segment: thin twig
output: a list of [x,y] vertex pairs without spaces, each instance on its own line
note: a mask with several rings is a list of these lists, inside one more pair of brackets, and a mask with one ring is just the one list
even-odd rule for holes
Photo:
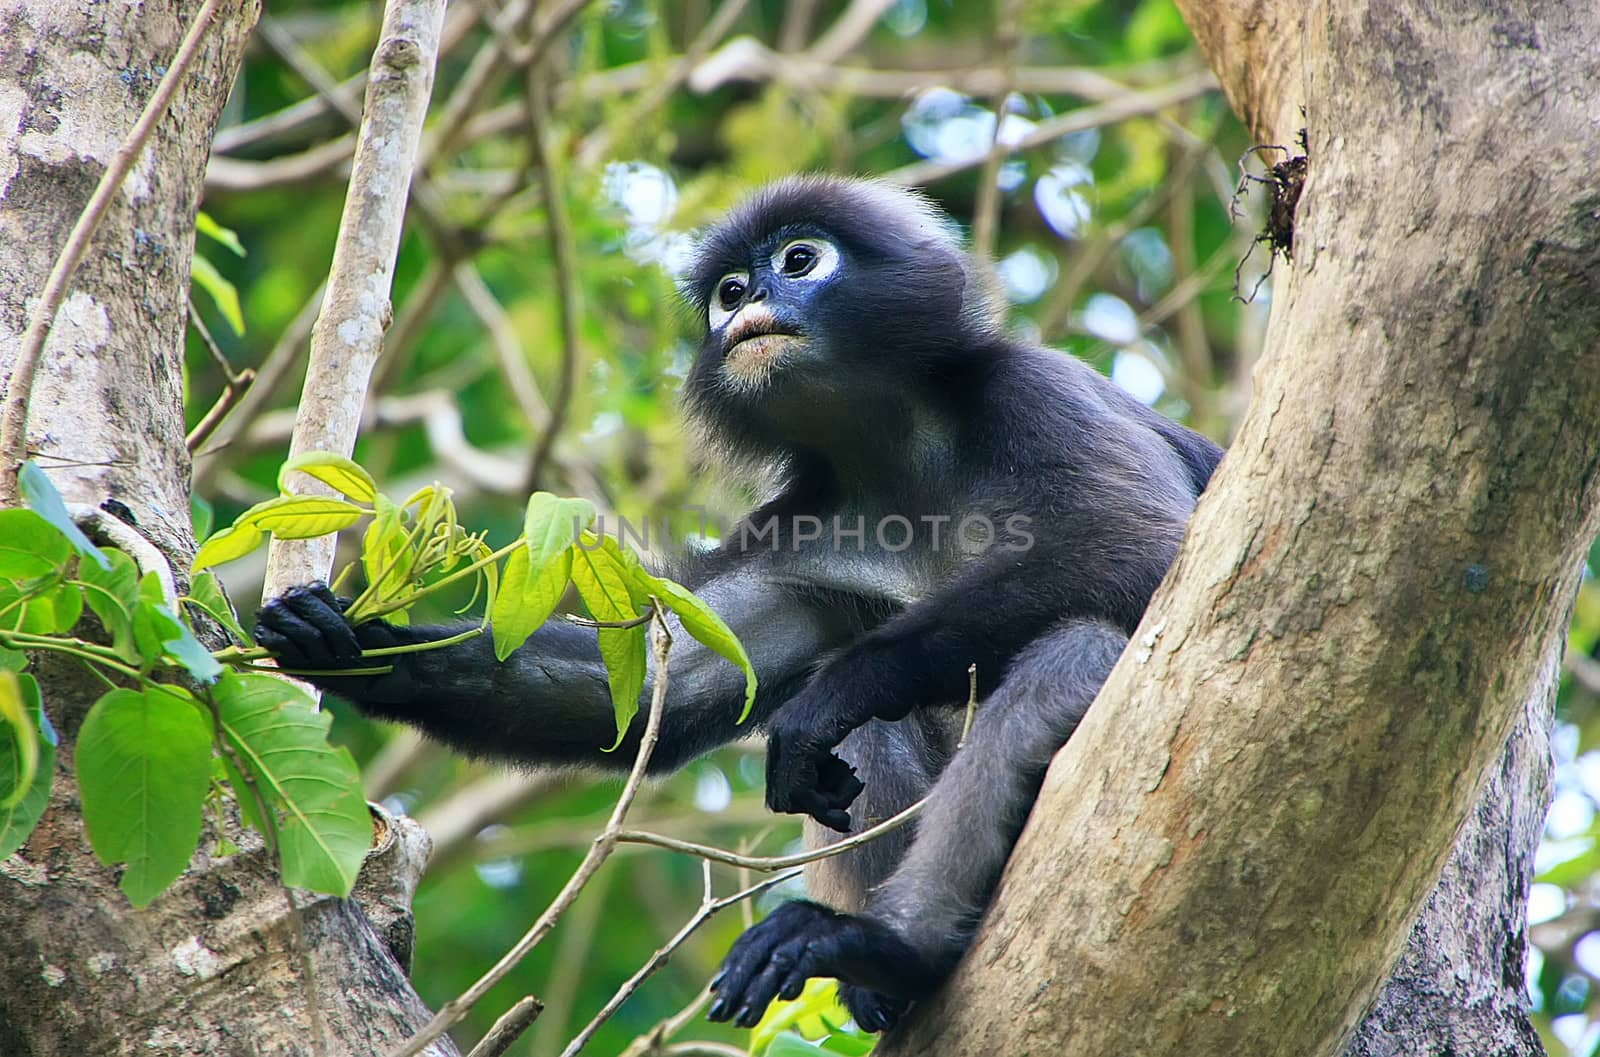
[[[1200,72],[1159,88],[1136,92],[1102,103],[1072,111],[1040,123],[1027,134],[1003,146],[1006,154],[1015,154],[1040,146],[1070,134],[1150,114],[1217,89],[1216,78],[1208,72]],[[954,161],[922,161],[893,170],[882,177],[886,181],[907,186],[919,186],[938,181],[984,164],[989,154],[981,153],[975,156]]]
[[469,1052],[468,1057],[499,1057],[527,1030],[543,1011],[544,1005],[535,996],[529,995],[523,998],[497,1020],[490,1030],[476,1046]]
[[621,827],[647,775],[649,762],[659,738],[667,684],[671,636],[663,619],[658,618],[654,626],[655,678],[644,729],[635,761],[604,830],[592,841],[590,849],[553,901],[515,944],[465,992],[447,1002],[418,1033],[390,1053],[390,1057],[414,1057],[457,1023],[546,937],[615,848]]
[[556,393],[530,463],[523,490],[530,493],[539,490],[543,473],[559,434],[566,423],[574,393],[580,353],[577,330],[579,308],[573,244],[569,221],[549,142],[548,98],[541,69],[529,67],[526,106],[530,145],[545,215],[549,246],[554,268],[561,341],[561,360]]
[[160,120],[164,117],[175,94],[193,62],[223,0],[207,0],[190,25],[172,61],[126,139],[119,146],[58,255],[19,346],[0,414],[0,507],[15,507],[20,500],[17,474],[26,456],[26,425],[34,381],[49,331],[74,275],[95,232]]
[[988,268],[996,246],[1001,198],[999,183],[999,170],[1006,156],[1002,137],[1008,101],[1013,89],[1021,38],[1019,26],[1025,0],[1006,0],[997,17],[995,48],[1000,56],[1001,78],[991,98],[995,121],[989,149],[983,165],[974,212],[971,240],[973,252],[984,268]]
[[662,966],[699,926],[719,911],[750,898],[770,888],[799,876],[802,871],[797,869],[770,877],[726,897],[714,900],[707,895],[694,915],[622,985],[562,1052],[561,1057],[575,1057],[604,1024],[639,987],[645,980]]
[[825,846],[783,856],[752,856],[646,831],[627,830],[617,833],[617,842],[648,845],[697,856],[712,862],[764,872],[769,872],[807,864],[836,856],[869,842],[908,823],[920,813],[927,801],[924,797],[889,818],[865,830]]
[[694,1019],[710,1000],[712,993],[708,985],[692,1000],[679,1011],[659,1021],[652,1029],[636,1038],[617,1057],[642,1057],[659,1052],[666,1041]]
[[1189,179],[1194,169],[1211,145],[1201,140],[1185,152],[1164,180],[1131,210],[1095,235],[1077,254],[1049,300],[1036,316],[1036,323],[1045,341],[1056,340],[1069,319],[1083,286],[1124,239],[1166,205],[1171,195]]
[[[632,130],[640,128],[648,117],[668,102],[673,94],[688,80],[702,60],[721,42],[748,6],[748,0],[725,0],[674,63],[666,76],[653,84],[620,115],[609,123],[610,127]],[[597,164],[611,146],[612,139],[608,128],[600,128],[591,133],[578,147],[576,154],[580,168],[587,169]]]
[[260,413],[266,402],[277,389],[299,357],[299,351],[305,344],[317,316],[326,284],[317,287],[283,331],[257,369],[254,384],[234,404],[230,412],[219,424],[214,433],[215,443],[205,450],[196,454],[196,491],[200,491],[222,464],[216,461],[202,461],[226,448],[246,430]]
[[216,401],[186,437],[186,449],[192,454],[203,444],[221,423],[236,403],[255,381],[258,373],[249,367],[235,372],[191,300],[188,304],[188,317],[213,359],[218,365],[224,375],[224,388]]

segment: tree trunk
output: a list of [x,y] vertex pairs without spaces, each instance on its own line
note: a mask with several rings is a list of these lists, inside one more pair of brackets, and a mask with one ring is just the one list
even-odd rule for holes
[[[148,908],[135,912],[87,845],[71,772],[71,745],[88,705],[105,689],[76,667],[44,662],[37,671],[48,710],[63,738],[50,806],[28,843],[0,866],[0,1052],[10,1057],[40,1055],[378,1053],[425,1022],[427,1016],[384,940],[355,902],[307,897],[298,928],[259,844],[224,860],[198,852],[186,876]],[[110,508],[149,539],[181,570],[193,554],[181,373],[194,220],[211,135],[258,12],[255,0],[228,0],[211,29],[201,56],[94,239],[54,325],[34,390],[28,447],[69,500]],[[0,376],[9,381],[21,334],[55,256],[110,158],[131,128],[201,4],[198,0],[144,0],[139,4],[12,0],[0,7],[0,284]],[[327,1046],[316,1047],[300,943],[309,943]],[[385,857],[404,903],[408,855]],[[401,849],[415,846],[416,833],[402,826],[389,829]],[[384,938],[404,937],[403,919]]]
[[1271,326],[1250,413],[1197,513],[1174,569],[1085,723],[1056,761],[974,949],[940,998],[880,1054],[1167,1055],[1539,1053],[1519,996],[1528,864],[1546,794],[1545,726],[1577,567],[1597,527],[1600,471],[1600,133],[1600,15],[1564,0],[1293,4],[1287,0],[1179,0],[1233,103],[1263,141],[1291,147],[1306,127],[1310,170],[1295,218],[1293,262],[1278,261]]

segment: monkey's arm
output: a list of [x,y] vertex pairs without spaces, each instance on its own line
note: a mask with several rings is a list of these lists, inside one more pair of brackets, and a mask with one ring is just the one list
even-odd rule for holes
[[834,769],[831,750],[851,732],[871,720],[899,721],[917,707],[957,704],[968,696],[968,665],[976,665],[980,697],[1001,682],[1014,658],[1033,640],[1066,618],[1088,617],[1127,627],[1135,623],[1168,565],[1181,528],[1180,521],[1161,541],[1094,554],[1078,547],[1071,554],[1043,543],[1024,553],[998,553],[862,637],[818,671],[809,684],[768,721],[767,802],[773,810],[818,815],[808,807],[816,801],[817,776]]
[[[311,681],[376,717],[402,721],[469,754],[536,763],[596,765],[615,769],[630,767],[645,723],[642,709],[617,752],[605,752],[617,739],[612,705],[595,631],[555,619],[547,622],[503,663],[496,661],[488,634],[443,648],[385,657],[393,672],[375,677],[310,676]],[[844,630],[835,614],[746,570],[736,569],[701,586],[697,592],[736,631],[751,658],[761,683],[750,722],[735,724],[744,701],[744,677],[736,667],[696,642],[670,617],[673,636],[660,741],[651,760],[652,771],[667,771],[716,746],[748,734],[808,678],[819,656],[840,644]],[[284,668],[310,670],[362,666],[359,650],[440,640],[470,627],[402,627],[376,621],[352,628],[325,587],[296,588],[265,605],[258,616],[257,641],[278,653]],[[650,700],[653,670],[640,707]],[[834,771],[835,781],[845,781],[848,768]]]

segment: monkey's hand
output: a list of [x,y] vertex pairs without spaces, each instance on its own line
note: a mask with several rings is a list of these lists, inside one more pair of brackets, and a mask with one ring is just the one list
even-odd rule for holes
[[386,662],[362,660],[360,651],[397,645],[399,641],[392,626],[382,621],[374,621],[353,627],[343,613],[347,601],[336,599],[325,585],[318,583],[292,588],[269,602],[259,611],[254,632],[257,643],[276,654],[281,668],[306,671],[370,667]]
[[864,787],[853,769],[832,751],[848,731],[835,734],[835,728],[817,723],[814,710],[795,708],[803,702],[795,701],[780,709],[767,726],[766,804],[773,811],[809,815],[820,823],[840,832],[848,832],[850,825],[848,808]]
[[799,996],[809,977],[834,977],[856,986],[840,993],[849,997],[859,1025],[869,1031],[883,1031],[894,1023],[912,1000],[929,992],[938,979],[912,947],[887,926],[869,916],[838,913],[826,907],[803,900],[786,904],[743,934],[730,951],[711,987],[717,996],[707,1013],[712,1021],[733,1021],[744,1027],[754,1027],[775,997],[790,1001]]

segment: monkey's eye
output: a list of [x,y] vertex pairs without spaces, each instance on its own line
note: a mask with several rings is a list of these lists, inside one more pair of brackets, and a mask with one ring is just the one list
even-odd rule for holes
[[786,278],[819,281],[829,277],[837,268],[840,262],[839,250],[828,241],[812,238],[791,241],[782,247],[772,258],[772,267]]
[[817,260],[816,251],[811,247],[803,243],[790,246],[784,254],[782,267],[783,273],[794,278],[803,275],[813,267]]
[[717,282],[708,307],[708,322],[710,329],[715,330],[725,324],[742,302],[749,286],[749,274],[741,271],[726,274]]
[[718,286],[717,294],[720,305],[724,310],[731,310],[737,305],[744,295],[746,288],[746,282],[740,275],[731,275],[723,277]]

